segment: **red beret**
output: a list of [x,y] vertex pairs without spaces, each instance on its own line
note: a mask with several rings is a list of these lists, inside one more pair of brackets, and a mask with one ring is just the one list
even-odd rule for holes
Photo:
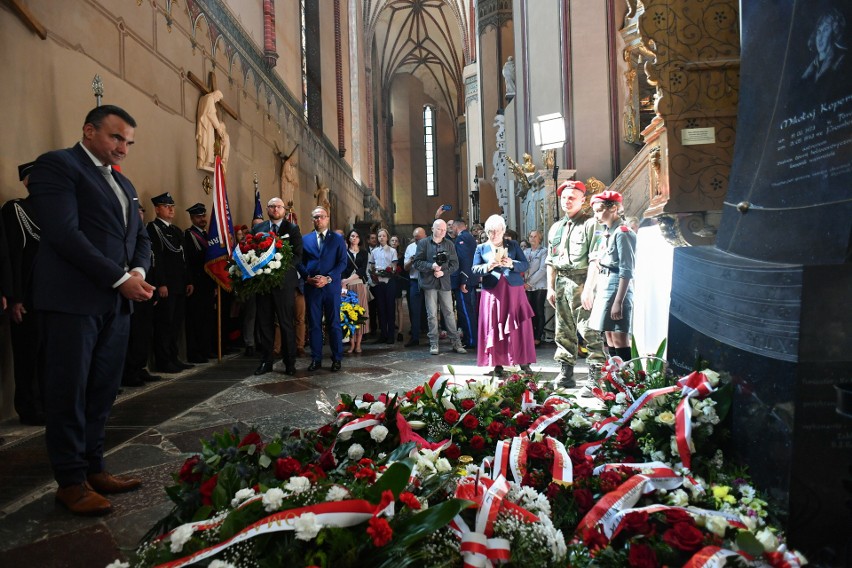
[[557,188],[556,193],[557,197],[561,197],[563,190],[567,188],[579,190],[585,194],[586,192],[586,186],[580,181],[570,180],[566,180]]
[[591,198],[590,203],[601,202],[613,202],[622,203],[623,199],[621,194],[615,191],[607,190],[595,195]]

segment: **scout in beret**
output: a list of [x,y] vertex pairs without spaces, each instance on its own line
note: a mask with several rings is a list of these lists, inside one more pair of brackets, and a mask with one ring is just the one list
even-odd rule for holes
[[585,185],[581,181],[571,180],[566,180],[557,188],[556,193],[557,197],[560,197],[562,193],[566,188],[572,189],[577,189],[585,194],[587,190]]

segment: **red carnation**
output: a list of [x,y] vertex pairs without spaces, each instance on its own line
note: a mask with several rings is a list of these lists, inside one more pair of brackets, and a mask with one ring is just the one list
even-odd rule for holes
[[256,432],[253,431],[246,435],[241,441],[238,445],[238,447],[243,447],[251,445],[262,446],[262,441],[260,435]]
[[584,514],[590,510],[594,506],[595,502],[593,495],[588,489],[576,489],[573,493],[574,500],[582,514]]
[[218,474],[216,474],[201,485],[200,489],[199,489],[202,500],[202,504],[208,506],[212,506],[212,494],[216,487],[218,482]]
[[652,548],[646,544],[638,542],[631,543],[628,555],[628,563],[631,568],[656,568],[658,565],[656,554]]
[[607,493],[615,490],[622,484],[622,476],[615,471],[609,470],[601,473],[599,477],[601,490]]
[[185,461],[180,470],[178,476],[181,482],[188,483],[195,483],[201,480],[201,472],[194,471],[196,467],[200,462],[199,456],[195,455]]
[[443,450],[443,454],[446,458],[454,460],[459,458],[461,454],[460,448],[455,444],[451,444],[450,446]]
[[392,539],[393,533],[392,529],[389,524],[384,518],[372,517],[368,523],[367,534],[371,536],[374,546],[381,547],[387,544]]
[[460,415],[457,411],[453,409],[449,409],[444,413],[443,417],[444,421],[450,424],[455,424],[458,420]]
[[517,432],[515,428],[511,426],[510,426],[503,429],[502,435],[502,439],[513,438],[517,436]]
[[674,548],[688,552],[696,550],[701,547],[704,539],[704,533],[693,525],[685,522],[679,522],[663,534],[663,540],[668,544]]
[[275,474],[276,478],[284,480],[299,474],[302,470],[300,462],[292,457],[285,458],[277,458],[275,466]]
[[521,413],[517,416],[516,421],[518,427],[525,428],[529,425],[531,421],[530,417],[526,414]]
[[503,416],[507,417],[511,417],[514,413],[511,408],[505,407],[501,409],[500,414]]
[[485,439],[479,435],[474,435],[470,440],[470,445],[472,449],[478,451],[482,450],[485,446]]
[[486,430],[488,436],[492,438],[498,438],[502,433],[504,429],[504,425],[499,422],[491,422],[488,426]]
[[573,475],[575,479],[588,478],[592,476],[593,472],[593,468],[591,463],[584,461],[582,462],[573,464]]
[[469,414],[465,416],[462,422],[463,426],[468,429],[474,429],[479,426],[479,421],[473,414]]
[[475,406],[475,402],[471,399],[466,399],[461,401],[460,405],[462,409],[466,411],[471,409]]
[[421,504],[417,498],[413,494],[409,492],[400,492],[399,499],[404,505],[413,510],[421,510]]
[[608,539],[602,532],[598,526],[584,529],[582,535],[585,546],[592,551],[608,546]]
[[376,472],[372,469],[368,467],[362,467],[356,471],[354,477],[357,479],[365,479],[370,483],[374,483],[376,478]]

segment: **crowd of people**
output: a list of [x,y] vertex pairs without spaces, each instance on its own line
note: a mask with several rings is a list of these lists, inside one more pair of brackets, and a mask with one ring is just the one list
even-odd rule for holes
[[[162,379],[157,373],[178,373],[217,355],[217,294],[225,295],[205,271],[208,243],[206,206],[197,202],[186,209],[192,225],[184,231],[174,224],[176,201],[168,191],[151,199],[155,219],[145,224],[145,208],[131,182],[116,168],[134,142],[135,121],[123,108],[107,105],[92,110],[84,119],[82,140],[72,148],[50,152],[18,169],[28,196],[5,203],[0,216],[0,287],[3,308],[10,314],[15,376],[15,409],[22,424],[45,425],[48,453],[58,486],[56,499],[75,514],[92,515],[108,513],[112,505],[104,495],[136,489],[139,479],[107,473],[103,460],[105,424],[119,389]],[[272,373],[274,360],[280,357],[284,374],[295,375],[297,357],[310,356],[309,372],[321,368],[326,346],[331,355],[330,372],[341,370],[345,344],[340,323],[341,297],[352,291],[366,317],[347,338],[348,354],[359,355],[366,336],[376,343],[418,347],[426,334],[431,355],[439,355],[443,338],[455,354],[476,350],[477,364],[498,375],[509,364],[530,372],[545,330],[545,301],[555,309],[555,360],[560,362],[559,385],[576,387],[573,369],[583,342],[591,370],[612,355],[628,360],[636,232],[623,219],[620,194],[609,190],[592,197],[588,214],[585,185],[567,180],[556,191],[563,217],[550,228],[545,249],[541,230],[531,230],[523,243],[498,214],[470,232],[463,217],[445,222],[446,205],[439,208],[429,231],[416,226],[408,244],[382,226],[365,237],[356,230],[331,230],[329,210],[321,205],[311,210],[312,231],[305,233],[286,215],[284,202],[276,196],[268,201],[265,220],[258,202],[251,228],[237,225],[234,238],[241,243],[249,234],[270,233],[289,243],[293,260],[274,289],[239,300],[221,297],[227,338],[241,338],[247,356],[260,358],[255,374]],[[586,390],[594,386],[595,372],[590,372]],[[237,325],[227,324],[233,314],[239,314]]]

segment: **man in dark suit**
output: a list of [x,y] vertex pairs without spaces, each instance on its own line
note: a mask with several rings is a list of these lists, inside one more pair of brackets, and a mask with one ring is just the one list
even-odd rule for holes
[[[43,391],[38,366],[39,331],[37,317],[32,305],[32,267],[39,246],[40,230],[32,218],[32,204],[29,198],[6,201],[2,208],[2,218],[9,255],[11,287],[0,286],[7,297],[10,320],[10,332],[13,354],[15,385],[14,406],[22,425],[43,425],[45,421],[41,396]],[[29,174],[35,163],[31,162],[19,166],[19,179],[27,187]]]
[[316,230],[303,236],[304,248],[303,262],[300,272],[305,280],[305,299],[309,315],[309,339],[312,361],[307,371],[313,371],[321,367],[323,342],[322,333],[322,318],[325,317],[327,333],[332,355],[332,363],[331,368],[333,372],[341,369],[342,350],[342,330],[340,326],[341,276],[348,262],[347,249],[343,237],[329,230],[330,221],[328,211],[322,207],[317,207],[312,212],[312,220]]
[[467,229],[467,222],[462,218],[457,218],[454,223],[454,228],[456,235],[453,240],[459,261],[459,269],[451,275],[451,284],[455,296],[458,325],[463,335],[463,345],[468,348],[475,348],[478,331],[476,313],[475,290],[480,277],[472,272],[473,259],[478,243],[471,233]]
[[175,212],[175,203],[170,193],[166,192],[151,199],[155,209],[156,218],[146,226],[151,243],[151,248],[156,261],[151,270],[151,280],[157,288],[159,299],[154,308],[154,359],[156,371],[166,373],[177,373],[194,366],[178,359],[178,331],[184,319],[185,299],[194,292],[186,265],[183,246],[184,236],[183,231],[173,223]]
[[190,363],[206,363],[210,355],[216,318],[215,305],[216,283],[205,271],[206,252],[208,239],[206,229],[207,224],[206,207],[200,202],[187,209],[192,225],[184,234],[184,253],[190,280],[193,285],[193,293],[186,298],[185,323],[185,331],[187,358]]
[[138,195],[129,180],[111,167],[123,159],[134,140],[135,121],[125,110],[108,104],[92,110],[84,120],[82,141],[72,148],[50,152],[39,157],[30,175],[29,188],[35,219],[43,232],[34,268],[34,306],[41,313],[44,366],[46,425],[46,445],[58,488],[56,499],[75,514],[92,515],[109,513],[112,504],[102,495],[136,489],[142,482],[138,479],[111,475],[105,469],[103,457],[106,422],[119,387],[127,343],[132,302],[150,299],[154,288],[143,280],[150,261],[150,241],[137,213]]
[[302,261],[302,239],[299,227],[284,218],[285,208],[283,201],[277,197],[269,200],[267,206],[268,220],[254,226],[251,230],[252,234],[265,233],[275,233],[281,239],[290,243],[293,256],[293,266],[285,272],[279,287],[267,294],[256,294],[256,334],[262,357],[261,365],[254,372],[258,375],[271,372],[273,365],[273,346],[275,337],[274,328],[276,317],[281,334],[281,352],[286,374],[295,375],[296,343],[293,323],[295,294],[298,278],[297,268]]

